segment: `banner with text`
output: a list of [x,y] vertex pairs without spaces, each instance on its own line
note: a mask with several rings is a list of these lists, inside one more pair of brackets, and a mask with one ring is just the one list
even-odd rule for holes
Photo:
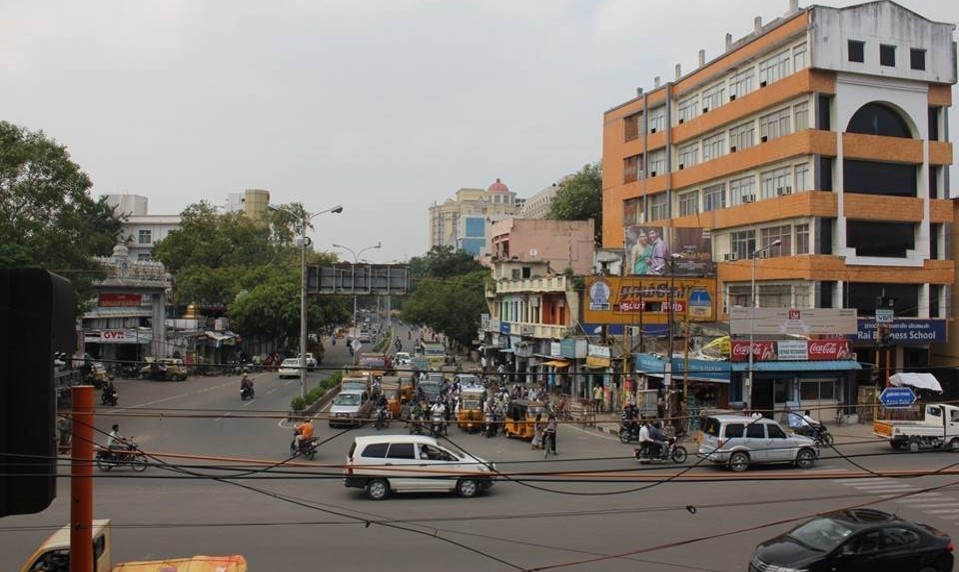
[[779,308],[732,307],[729,313],[731,335],[749,335],[764,336],[790,334],[802,335],[821,334],[831,334],[854,335],[858,332],[856,309]]

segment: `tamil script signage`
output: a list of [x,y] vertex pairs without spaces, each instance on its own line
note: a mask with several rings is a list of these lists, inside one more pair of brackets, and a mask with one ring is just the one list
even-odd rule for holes
[[[779,341],[753,341],[753,361],[826,361],[852,359],[851,343],[847,340],[783,340]],[[736,340],[731,343],[730,360],[736,362],[749,361],[749,341]]]
[[636,276],[630,277],[604,276],[586,278],[586,299],[583,306],[583,323],[609,325],[619,324],[645,327],[652,324],[667,324],[671,314],[674,321],[707,321],[715,318],[716,282],[714,278],[695,278],[663,276]]
[[762,336],[792,334],[800,335],[819,334],[836,334],[849,335],[856,334],[858,330],[856,310],[831,308],[821,309],[733,307],[729,313],[731,335],[751,335]]
[[[947,339],[947,331],[946,320],[938,319],[914,319],[897,317],[892,323],[886,324],[890,329],[894,343],[902,345],[922,345],[930,343],[945,343]],[[863,318],[858,320],[858,330],[853,338],[856,343],[876,343],[876,323],[873,319]]]
[[102,293],[98,295],[98,307],[137,307],[141,305],[142,299],[142,294],[122,293]]

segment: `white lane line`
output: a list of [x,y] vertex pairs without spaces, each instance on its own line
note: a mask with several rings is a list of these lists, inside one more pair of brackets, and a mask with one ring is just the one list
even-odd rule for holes
[[131,406],[130,408],[139,408],[157,404],[169,401],[203,393],[218,389],[229,385],[233,385],[233,381],[213,386],[203,389],[179,394],[156,400]]
[[878,485],[876,486],[865,486],[853,487],[866,492],[876,492],[913,491],[920,490],[915,487],[902,485]]
[[222,421],[221,420],[231,416],[231,414],[230,412],[226,412],[224,415],[215,419],[215,423],[216,422]]
[[931,514],[936,514],[955,513],[959,513],[959,508],[953,508],[949,509],[926,510],[922,511]]
[[922,503],[920,504],[904,502],[908,499],[901,499],[895,502],[907,504],[909,508],[916,508],[920,509],[933,508],[940,508],[946,505],[943,503]]
[[255,398],[254,398],[244,402],[242,406],[245,407],[251,404],[255,401]]

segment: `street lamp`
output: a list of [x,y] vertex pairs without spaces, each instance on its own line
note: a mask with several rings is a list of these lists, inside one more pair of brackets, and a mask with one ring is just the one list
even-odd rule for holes
[[759,308],[758,298],[756,288],[756,279],[755,274],[757,257],[768,252],[771,248],[781,245],[781,239],[776,240],[765,246],[750,253],[751,265],[751,306],[749,314],[749,340],[748,363],[748,371],[746,387],[744,389],[744,402],[747,409],[751,407],[751,393],[753,385],[753,376],[754,350],[753,341],[755,318],[755,308]]
[[351,283],[354,291],[353,302],[353,325],[354,329],[353,334],[354,338],[358,336],[357,311],[357,301],[355,277],[355,266],[358,264],[360,256],[365,252],[374,249],[379,249],[383,246],[379,240],[375,245],[369,246],[362,249],[357,252],[346,246],[338,244],[333,244],[332,247],[349,251],[353,256],[353,262],[351,268]]
[[299,213],[283,207],[268,205],[269,209],[273,211],[282,211],[292,215],[300,220],[301,226],[301,237],[297,240],[301,249],[301,293],[300,332],[300,355],[299,359],[300,389],[301,398],[306,399],[306,375],[307,371],[306,362],[307,338],[307,264],[306,259],[307,247],[311,244],[311,240],[306,236],[306,231],[310,221],[317,216],[327,213],[340,214],[343,210],[342,204],[313,214],[303,211]]

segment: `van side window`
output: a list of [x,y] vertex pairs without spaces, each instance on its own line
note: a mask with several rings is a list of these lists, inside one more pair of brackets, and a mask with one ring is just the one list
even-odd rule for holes
[[371,443],[363,451],[362,456],[369,458],[382,458],[386,457],[386,454],[389,443]]
[[941,417],[941,411],[938,407],[932,406],[931,406],[927,408],[926,414],[938,417]]
[[748,438],[761,439],[765,438],[764,424],[760,423],[753,423],[748,425],[746,429],[747,431],[746,437]]
[[782,428],[777,425],[767,424],[767,430],[769,438],[784,439],[786,438],[786,435]]
[[725,439],[736,438],[742,438],[744,430],[744,424],[735,423],[733,424],[728,424],[725,429]]
[[414,450],[414,443],[392,443],[388,452],[387,457],[393,459],[415,459]]
[[105,547],[105,535],[100,533],[93,541],[93,551],[94,561],[100,558],[104,551]]

